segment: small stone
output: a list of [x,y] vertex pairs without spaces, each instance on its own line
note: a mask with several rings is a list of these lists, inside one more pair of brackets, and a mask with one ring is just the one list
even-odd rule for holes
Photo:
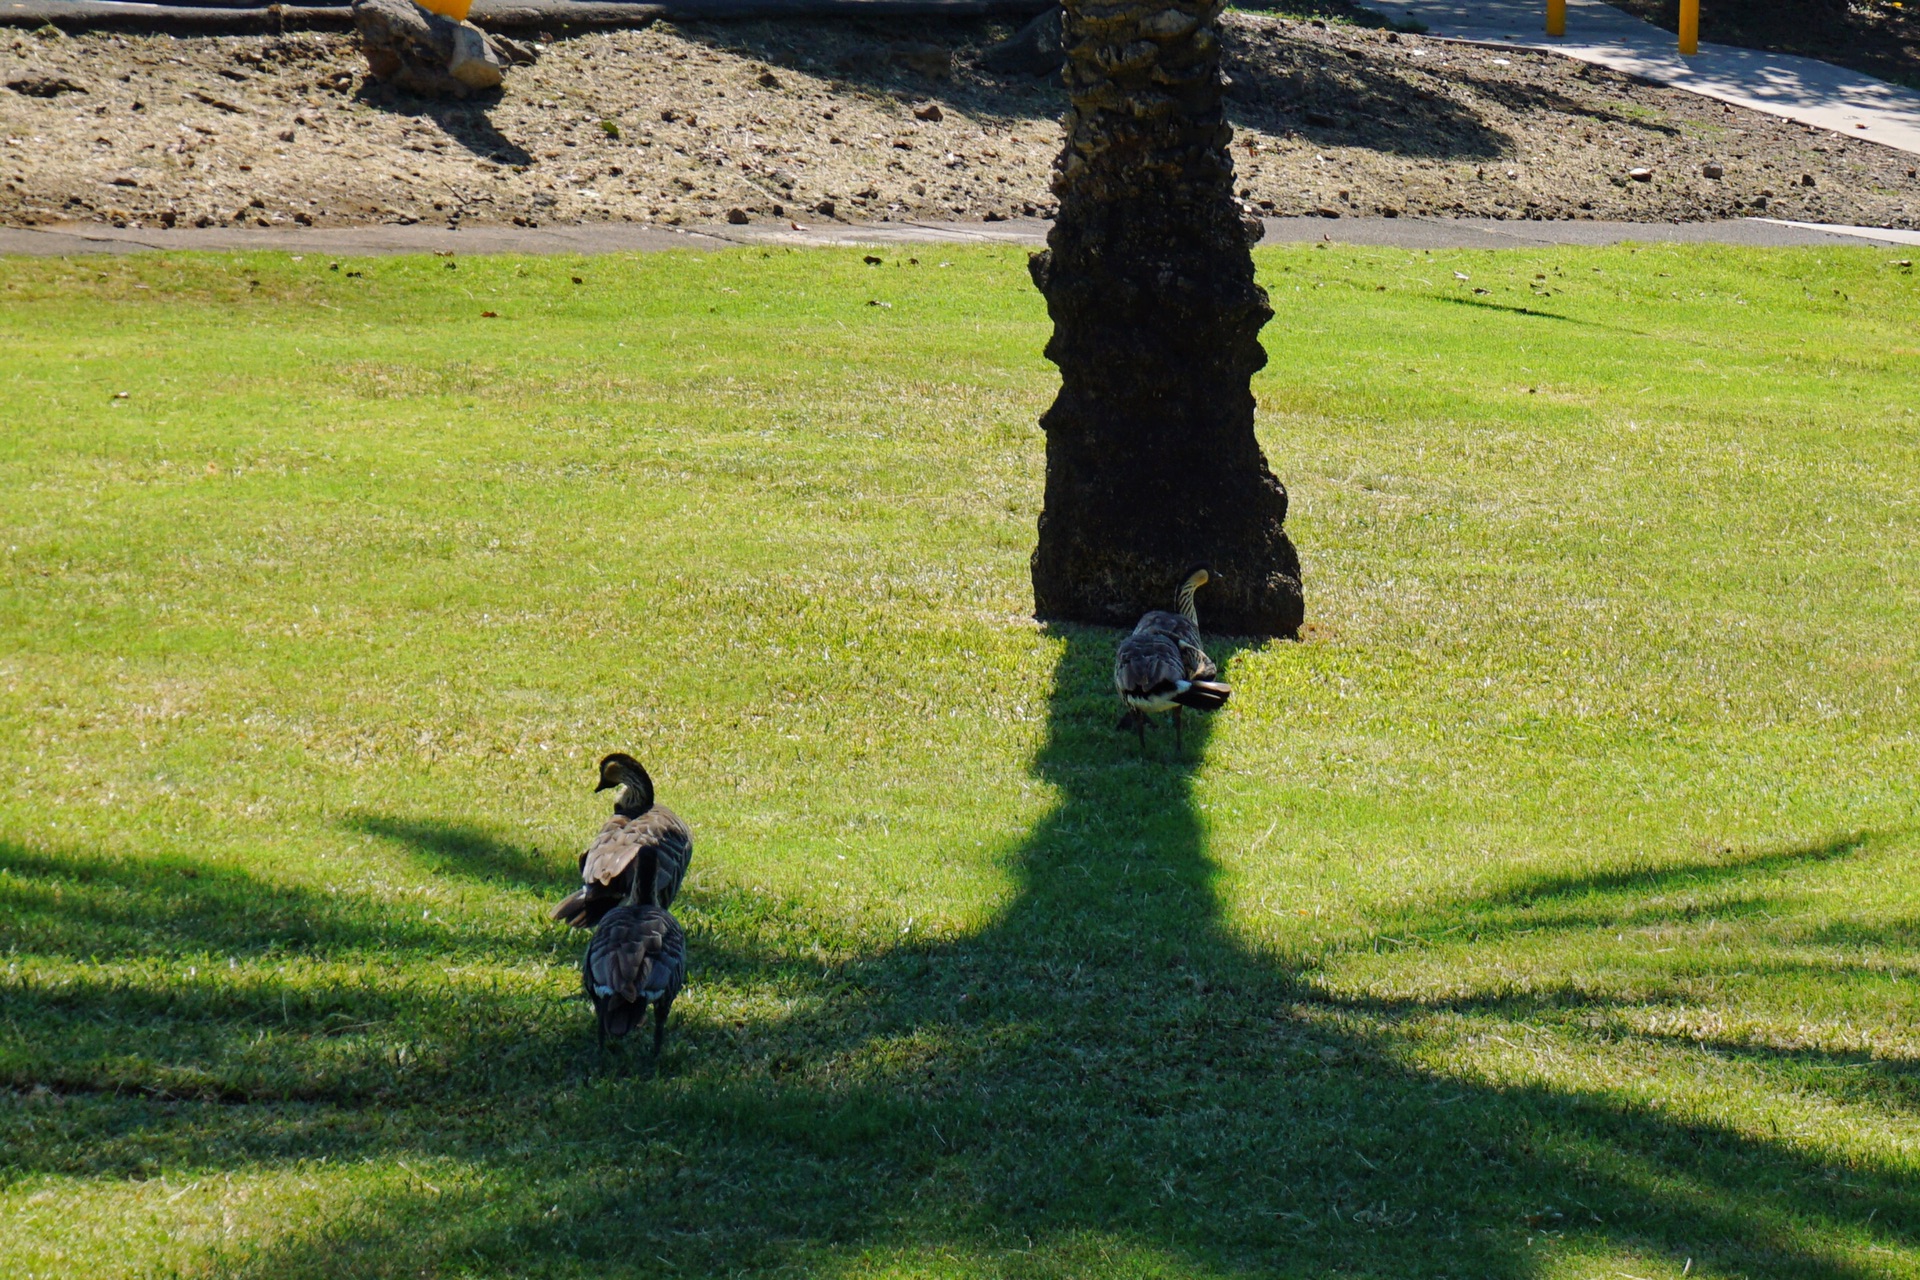
[[916,119],[929,122],[940,122],[943,118],[943,111],[937,103],[930,102],[914,108],[913,114]]
[[727,209],[726,222],[732,225],[747,225],[750,221],[750,217],[744,209],[735,207]]
[[1810,174],[1803,174],[1800,181],[1801,186],[1808,188],[1812,188],[1817,185],[1814,176]]
[[537,61],[539,46],[529,43],[521,43],[499,34],[489,34],[489,40],[502,62],[508,65],[524,64],[529,65]]
[[1702,166],[1702,177],[1716,180],[1722,178],[1724,171],[1723,167],[1718,163],[1708,162]]
[[814,212],[822,216],[829,217],[835,216],[836,206],[832,199],[819,201],[814,207]]
[[765,70],[757,78],[756,83],[763,88],[777,90],[783,87],[782,83],[777,76],[770,70]]
[[447,72],[470,89],[481,90],[497,88],[503,83],[504,67],[499,57],[488,43],[485,33],[471,23],[461,22],[452,30],[453,50],[447,61]]
[[1630,170],[1628,177],[1635,181],[1645,183],[1649,182],[1653,179],[1654,171],[1649,168],[1640,167]]

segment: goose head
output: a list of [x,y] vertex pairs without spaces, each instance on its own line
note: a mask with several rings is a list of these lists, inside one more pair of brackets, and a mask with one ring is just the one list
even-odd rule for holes
[[616,812],[634,816],[645,812],[652,807],[654,796],[653,784],[645,768],[633,757],[624,753],[617,752],[606,755],[600,762],[600,780],[595,792],[616,788],[624,788],[615,805]]

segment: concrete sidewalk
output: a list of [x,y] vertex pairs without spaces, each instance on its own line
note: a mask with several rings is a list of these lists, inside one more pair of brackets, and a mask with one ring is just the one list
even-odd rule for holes
[[[422,225],[296,229],[119,229],[97,224],[72,224],[46,229],[0,228],[0,254],[47,256],[173,251],[265,250],[317,255],[358,256],[416,253],[507,254],[587,254],[673,250],[717,250],[731,247],[918,246],[994,243],[1041,247],[1050,224],[1037,218],[994,223],[760,224],[680,229],[617,223],[524,229],[510,226],[472,227],[458,230]],[[1263,243],[1318,242],[1414,249],[1487,249],[1635,243],[1708,243],[1771,247],[1872,243],[1920,245],[1920,233],[1750,219],[1701,223],[1654,224],[1590,221],[1555,222],[1481,219],[1300,217],[1266,219]]]
[[1693,59],[1679,56],[1676,36],[1597,0],[1568,0],[1567,36],[1555,39],[1544,35],[1545,0],[1364,0],[1388,18],[1422,22],[1434,37],[1548,50],[1712,98],[1920,154],[1920,93],[1812,59],[1705,43]]

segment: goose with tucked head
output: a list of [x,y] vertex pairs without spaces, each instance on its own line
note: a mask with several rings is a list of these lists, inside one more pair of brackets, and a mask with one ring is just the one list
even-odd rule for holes
[[655,890],[659,907],[669,907],[679,890],[691,860],[694,842],[687,824],[667,808],[655,803],[653,782],[645,768],[629,754],[614,752],[600,761],[598,792],[618,788],[613,814],[580,857],[581,887],[555,908],[552,917],[580,928],[590,928],[627,898],[634,885],[641,853],[651,849],[655,854]]
[[626,1036],[651,1006],[654,1024],[653,1053],[657,1059],[663,1047],[671,1005],[683,987],[686,973],[686,940],[681,926],[657,900],[659,848],[650,844],[639,851],[629,893],[597,925],[582,964],[582,990],[595,1009],[600,1044]]
[[1114,674],[1115,686],[1126,709],[1118,727],[1137,729],[1143,749],[1148,716],[1173,712],[1177,745],[1183,745],[1181,731],[1183,709],[1210,711],[1225,705],[1231,693],[1230,687],[1215,680],[1219,670],[1202,648],[1194,593],[1212,578],[1204,564],[1187,572],[1176,593],[1177,612],[1153,610],[1143,615],[1132,632],[1119,643]]

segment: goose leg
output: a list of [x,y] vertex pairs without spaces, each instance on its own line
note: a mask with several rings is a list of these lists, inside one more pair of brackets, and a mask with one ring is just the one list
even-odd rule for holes
[[653,1055],[657,1060],[662,1050],[666,1034],[666,1027],[672,999],[655,1002],[653,1007],[654,1021]]
[[1146,748],[1145,737],[1146,717],[1144,713],[1136,713],[1135,723],[1139,739],[1140,749],[1144,753]]

